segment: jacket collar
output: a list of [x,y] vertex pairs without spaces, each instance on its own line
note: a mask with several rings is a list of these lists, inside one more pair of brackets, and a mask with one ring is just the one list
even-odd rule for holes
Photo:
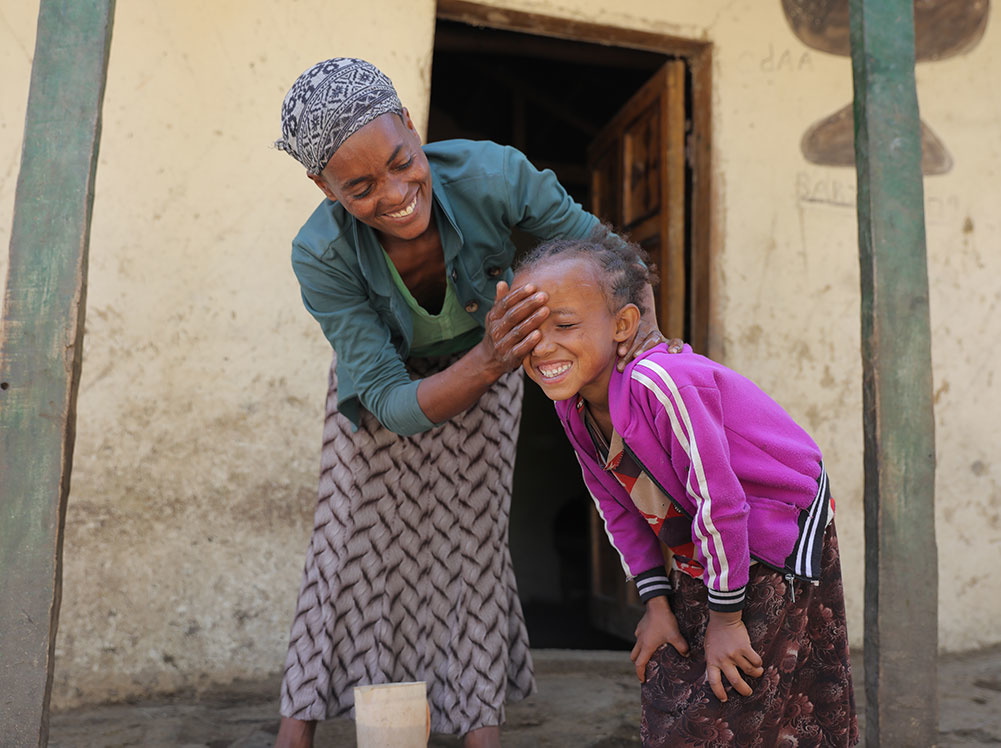
[[[614,430],[628,445],[637,428],[640,418],[630,407],[630,382],[636,366],[654,352],[667,350],[663,343],[642,354],[628,364],[622,373],[613,367],[609,383],[609,407]],[[572,430],[578,440],[590,445],[590,437],[582,439],[581,434],[587,435],[581,410],[584,406],[584,401],[579,394],[564,401],[556,403],[558,413],[564,424]],[[686,344],[685,351],[691,351]]]
[[[437,166],[429,161],[432,178],[432,191],[435,203],[446,221],[438,221],[438,228],[441,235],[442,243],[445,254],[445,262],[448,267],[461,248],[464,241],[449,200],[438,173]],[[449,241],[448,232],[453,232],[455,241]]]
[[[643,423],[644,419],[643,415],[634,408],[630,407],[631,396],[630,385],[636,367],[646,359],[656,354],[659,355],[667,352],[666,343],[662,343],[643,353],[628,364],[621,374],[614,368],[609,382],[609,405],[614,429],[628,445],[637,441],[637,431],[641,437],[645,427]],[[691,348],[686,344],[683,351],[690,354]]]
[[642,357],[629,363],[623,372],[619,372],[617,368],[613,368],[609,383],[609,408],[614,431],[620,435],[623,439],[628,441],[631,431],[629,401],[630,397],[629,386],[633,369]]
[[391,296],[393,281],[385,262],[381,245],[374,229],[345,211],[351,226],[352,237],[358,263],[364,277],[373,291],[382,296]]

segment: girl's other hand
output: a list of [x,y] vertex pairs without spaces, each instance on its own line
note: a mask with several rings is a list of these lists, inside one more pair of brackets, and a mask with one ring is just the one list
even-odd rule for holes
[[687,656],[689,652],[688,644],[681,634],[675,617],[666,597],[660,596],[650,599],[646,604],[646,611],[635,631],[636,643],[630,654],[630,659],[634,663],[637,676],[641,683],[645,682],[646,667],[652,655],[664,644],[671,644],[683,656]]
[[482,344],[499,375],[519,367],[524,359],[539,341],[542,335],[536,330],[549,314],[549,308],[545,305],[548,300],[548,294],[539,291],[530,283],[510,291],[507,282],[501,281],[496,286],[495,303],[486,316],[486,330]]
[[764,672],[761,658],[752,648],[746,628],[742,622],[740,611],[727,613],[710,610],[710,618],[706,633],[705,644],[705,652],[707,671],[707,679],[713,692],[722,703],[728,700],[722,678],[723,674],[737,692],[748,697],[753,691],[740,675],[740,671],[751,677],[760,677]]

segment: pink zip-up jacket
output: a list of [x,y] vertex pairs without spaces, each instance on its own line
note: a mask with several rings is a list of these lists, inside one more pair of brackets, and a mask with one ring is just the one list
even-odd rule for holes
[[[614,370],[608,387],[612,422],[631,457],[679,509],[692,519],[692,537],[708,591],[711,610],[739,610],[743,605],[752,557],[787,575],[815,581],[819,576],[823,534],[833,512],[821,452],[813,440],[778,404],[746,377],[694,352],[686,345],[680,354],[669,354],[661,344],[630,363],[622,374]],[[554,404],[581,465],[584,480],[603,519],[610,540],[619,553],[628,579],[664,565],[660,545],[648,519],[599,457],[581,413],[583,402],[579,396]]]

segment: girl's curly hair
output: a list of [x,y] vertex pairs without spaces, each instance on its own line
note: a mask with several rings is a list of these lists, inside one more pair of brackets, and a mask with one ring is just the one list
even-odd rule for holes
[[636,305],[642,314],[647,312],[641,300],[646,285],[656,283],[655,267],[648,262],[647,253],[638,245],[614,233],[608,224],[602,223],[596,227],[587,238],[572,239],[566,238],[550,240],[542,243],[529,252],[516,263],[515,272],[521,272],[554,260],[579,257],[590,261],[595,265],[610,311],[615,312],[630,303]]

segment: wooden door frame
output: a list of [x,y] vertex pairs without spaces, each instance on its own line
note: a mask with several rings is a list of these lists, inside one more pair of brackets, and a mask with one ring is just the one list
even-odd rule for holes
[[693,266],[690,273],[690,307],[693,326],[688,340],[696,351],[711,356],[718,353],[710,297],[712,290],[710,280],[718,240],[711,178],[712,174],[712,44],[660,34],[494,7],[467,0],[438,0],[437,17],[445,20],[539,36],[656,52],[685,59],[691,76],[692,129],[687,139],[692,175],[691,234]]
[[[690,116],[690,104],[686,99],[687,62],[675,56],[665,58],[660,68],[641,85],[592,139],[587,150],[587,166],[592,188],[591,210],[647,249],[660,274],[660,287],[655,295],[658,324],[666,336],[684,336],[688,305],[686,255],[690,204],[686,192],[686,121]],[[597,509],[591,508],[591,594],[588,605],[592,626],[630,641],[644,610],[635,586],[622,577],[622,559],[608,542]],[[670,558],[665,548],[665,562]]]

